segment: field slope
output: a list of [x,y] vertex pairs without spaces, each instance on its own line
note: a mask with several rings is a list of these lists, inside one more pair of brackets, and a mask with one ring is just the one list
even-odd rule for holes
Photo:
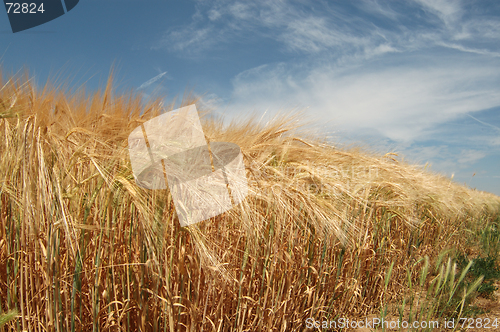
[[[482,276],[471,259],[484,260],[493,272],[498,265],[500,197],[466,188],[444,177],[402,161],[396,154],[377,155],[354,149],[341,149],[300,129],[300,115],[282,115],[264,124],[250,119],[226,126],[208,115],[201,119],[208,141],[235,142],[243,151],[250,191],[246,200],[229,212],[187,228],[181,228],[168,190],[145,190],[134,184],[126,141],[131,131],[147,120],[173,108],[154,101],[144,106],[135,94],[114,95],[111,78],[104,90],[88,96],[83,89],[69,94],[48,84],[39,91],[25,78],[12,77],[0,82],[0,314],[15,309],[19,316],[5,325],[3,330],[70,331],[302,331],[309,327],[307,322],[335,321],[341,318],[396,317],[407,320],[464,316],[474,296],[486,290],[488,276]],[[181,103],[186,106],[198,101],[188,94]]]

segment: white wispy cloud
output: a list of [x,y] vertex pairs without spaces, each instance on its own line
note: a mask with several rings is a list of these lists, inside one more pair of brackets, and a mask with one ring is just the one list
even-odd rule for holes
[[457,161],[461,164],[469,164],[474,163],[483,158],[487,156],[486,152],[482,151],[474,150],[466,150],[462,151]]
[[[475,41],[487,39],[499,39],[500,23],[496,17],[488,16],[488,12],[479,12],[478,8],[474,8],[473,14],[466,12],[461,1],[435,0],[413,0],[397,6],[375,0],[365,0],[356,4],[359,12],[354,14],[337,4],[323,1],[295,1],[291,0],[271,1],[257,0],[250,2],[246,1],[214,0],[199,0],[196,5],[197,9],[192,21],[181,27],[167,31],[161,41],[157,42],[154,47],[168,49],[172,51],[186,51],[189,46],[196,46],[202,49],[206,49],[222,43],[229,44],[246,34],[250,34],[273,39],[282,43],[291,51],[302,50],[313,52],[351,45],[362,48],[385,43],[380,37],[393,39],[392,42],[397,42],[411,48],[411,44],[432,40],[455,48],[462,46],[470,52],[475,47],[453,43],[451,41]],[[384,24],[372,19],[378,16],[385,19]],[[425,15],[412,15],[417,10],[423,11]],[[308,7],[315,10],[303,10]]]
[[498,137],[489,137],[488,140],[489,145],[495,146],[499,146],[500,148],[500,136],[496,136]]
[[398,20],[401,16],[397,11],[391,8],[389,3],[385,1],[369,0],[363,0],[358,2],[359,8],[374,15],[384,17],[382,18],[387,18],[394,21]]
[[436,41],[436,45],[442,46],[448,48],[453,49],[464,52],[477,54],[482,55],[486,55],[496,57],[500,57],[500,52],[493,51],[485,49],[468,47],[466,46],[455,43],[439,41]]
[[[420,138],[426,134],[426,130],[463,114],[500,105],[500,91],[492,88],[500,84],[500,69],[491,70],[490,64],[482,64],[472,59],[468,61],[445,57],[424,63],[415,62],[408,66],[391,67],[380,61],[357,67],[355,72],[341,68],[323,66],[298,69],[284,63],[262,66],[240,73],[233,81],[233,105],[235,109],[279,109],[286,105],[298,105],[310,108],[318,118],[331,120],[337,129],[363,130],[363,128],[374,128],[381,134],[394,140],[410,140]],[[480,83],[477,87],[471,86],[471,82]],[[398,61],[397,54],[393,60]]]
[[368,46],[370,39],[366,36],[358,36],[351,32],[338,29],[332,29],[332,23],[325,18],[321,17],[317,17],[309,16],[289,22],[283,32],[278,38],[281,41],[291,50],[296,51],[301,51],[309,53],[315,53],[336,47],[347,47]]
[[[325,11],[321,14],[306,13],[297,6],[298,2],[292,1],[270,1],[258,0],[250,2],[240,1],[214,0],[216,1],[198,1],[196,18],[186,25],[178,28],[168,30],[160,41],[155,44],[153,48],[164,48],[170,51],[187,53],[202,52],[219,44],[229,44],[246,40],[248,36],[257,36],[274,39],[291,52],[315,53],[349,45],[354,49],[364,48],[372,44],[372,40],[380,37],[377,31],[372,31],[374,26],[360,19],[355,20],[347,15],[340,14],[330,9],[325,3],[317,2],[321,6],[325,6]],[[372,47],[378,47],[377,43]]]
[[197,50],[200,52],[212,46],[216,42],[216,38],[213,37],[214,32],[212,27],[206,27],[199,29],[192,26],[189,26],[183,29],[169,32],[164,40],[158,45],[152,48],[165,48],[176,51],[184,51],[189,50],[189,48],[193,47],[193,50]]
[[354,130],[374,130],[391,139],[401,141],[418,139],[430,133],[431,129],[464,114],[500,105],[500,91],[494,87],[500,86],[500,50],[496,42],[500,37],[490,31],[500,31],[500,20],[479,10],[467,11],[461,1],[441,0],[416,0],[397,4],[374,0],[367,0],[348,6],[326,1],[263,1],[202,0],[197,2],[195,19],[181,27],[167,32],[159,45],[180,54],[205,51],[225,45],[229,46],[256,38],[273,39],[283,52],[301,55],[293,60],[264,64],[240,73],[232,79],[233,92],[226,98],[232,100],[232,109],[265,111],[290,106],[307,106],[314,117],[330,120],[339,127]]
[[424,9],[436,15],[448,26],[457,22],[461,18],[463,11],[460,5],[460,1],[456,0],[414,0],[418,3],[421,4]]

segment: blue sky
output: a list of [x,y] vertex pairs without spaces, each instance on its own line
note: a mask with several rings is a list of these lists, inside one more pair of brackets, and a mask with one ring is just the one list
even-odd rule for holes
[[228,120],[241,118],[252,112],[268,117],[280,110],[307,109],[306,116],[335,141],[345,143],[360,141],[380,152],[398,151],[408,160],[421,164],[430,163],[432,170],[451,176],[458,182],[500,195],[500,1],[423,0],[405,1],[311,1],[265,0],[243,1],[208,0],[188,1],[82,0],[72,11],[46,24],[15,34],[11,32],[6,13],[0,10],[0,55],[4,74],[15,73],[26,66],[39,85],[50,77],[70,78],[74,88],[84,83],[91,91],[104,83],[111,67],[115,63],[118,89],[132,89],[148,97],[155,92],[169,100],[183,93],[188,88],[205,95],[204,102],[215,107]]

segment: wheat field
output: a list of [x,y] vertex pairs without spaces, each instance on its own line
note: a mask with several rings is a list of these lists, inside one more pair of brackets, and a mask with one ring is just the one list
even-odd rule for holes
[[[113,89],[112,74],[103,90],[88,94],[83,88],[70,93],[62,86],[35,87],[26,75],[13,75],[0,81],[0,286],[0,314],[11,313],[1,331],[312,331],[305,320],[329,321],[344,317],[360,320],[369,315],[397,315],[408,320],[448,315],[460,317],[475,294],[483,278],[466,283],[472,262],[460,271],[456,262],[457,255],[478,256],[485,240],[478,240],[485,230],[495,230],[500,221],[500,196],[466,188],[445,177],[404,161],[395,152],[381,155],[354,148],[342,149],[303,126],[304,114],[285,112],[265,123],[252,117],[226,125],[202,108],[193,94],[184,95],[181,105],[198,104],[207,140],[237,143],[243,153],[250,193],[244,202],[224,214],[181,229],[169,190],[146,190],[135,185],[128,154],[127,138],[131,131],[148,120],[175,107],[154,99],[146,104],[133,92],[117,95]],[[493,237],[488,250],[497,250]]]

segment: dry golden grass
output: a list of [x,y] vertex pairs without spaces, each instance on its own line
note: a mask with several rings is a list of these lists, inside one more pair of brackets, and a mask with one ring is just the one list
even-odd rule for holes
[[[28,81],[27,77],[0,81],[0,279],[0,313],[16,308],[20,317],[7,324],[12,329],[42,331],[303,331],[306,319],[329,320],[341,317],[362,318],[399,299],[409,280],[419,280],[426,255],[434,265],[442,250],[467,246],[470,231],[494,221],[500,210],[500,198],[491,194],[468,189],[440,176],[400,161],[394,154],[379,156],[353,149],[343,150],[301,130],[301,115],[284,114],[265,124],[249,119],[223,127],[220,121],[205,118],[202,122],[208,140],[234,142],[242,148],[251,192],[243,204],[226,213],[188,228],[180,228],[168,190],[146,190],[135,186],[128,157],[127,138],[131,131],[145,121],[173,107],[154,101],[144,106],[133,93],[121,96],[114,96],[111,78],[103,91],[87,96],[83,90],[70,95],[48,85],[38,92]],[[194,104],[197,99],[187,94],[181,104]]]

